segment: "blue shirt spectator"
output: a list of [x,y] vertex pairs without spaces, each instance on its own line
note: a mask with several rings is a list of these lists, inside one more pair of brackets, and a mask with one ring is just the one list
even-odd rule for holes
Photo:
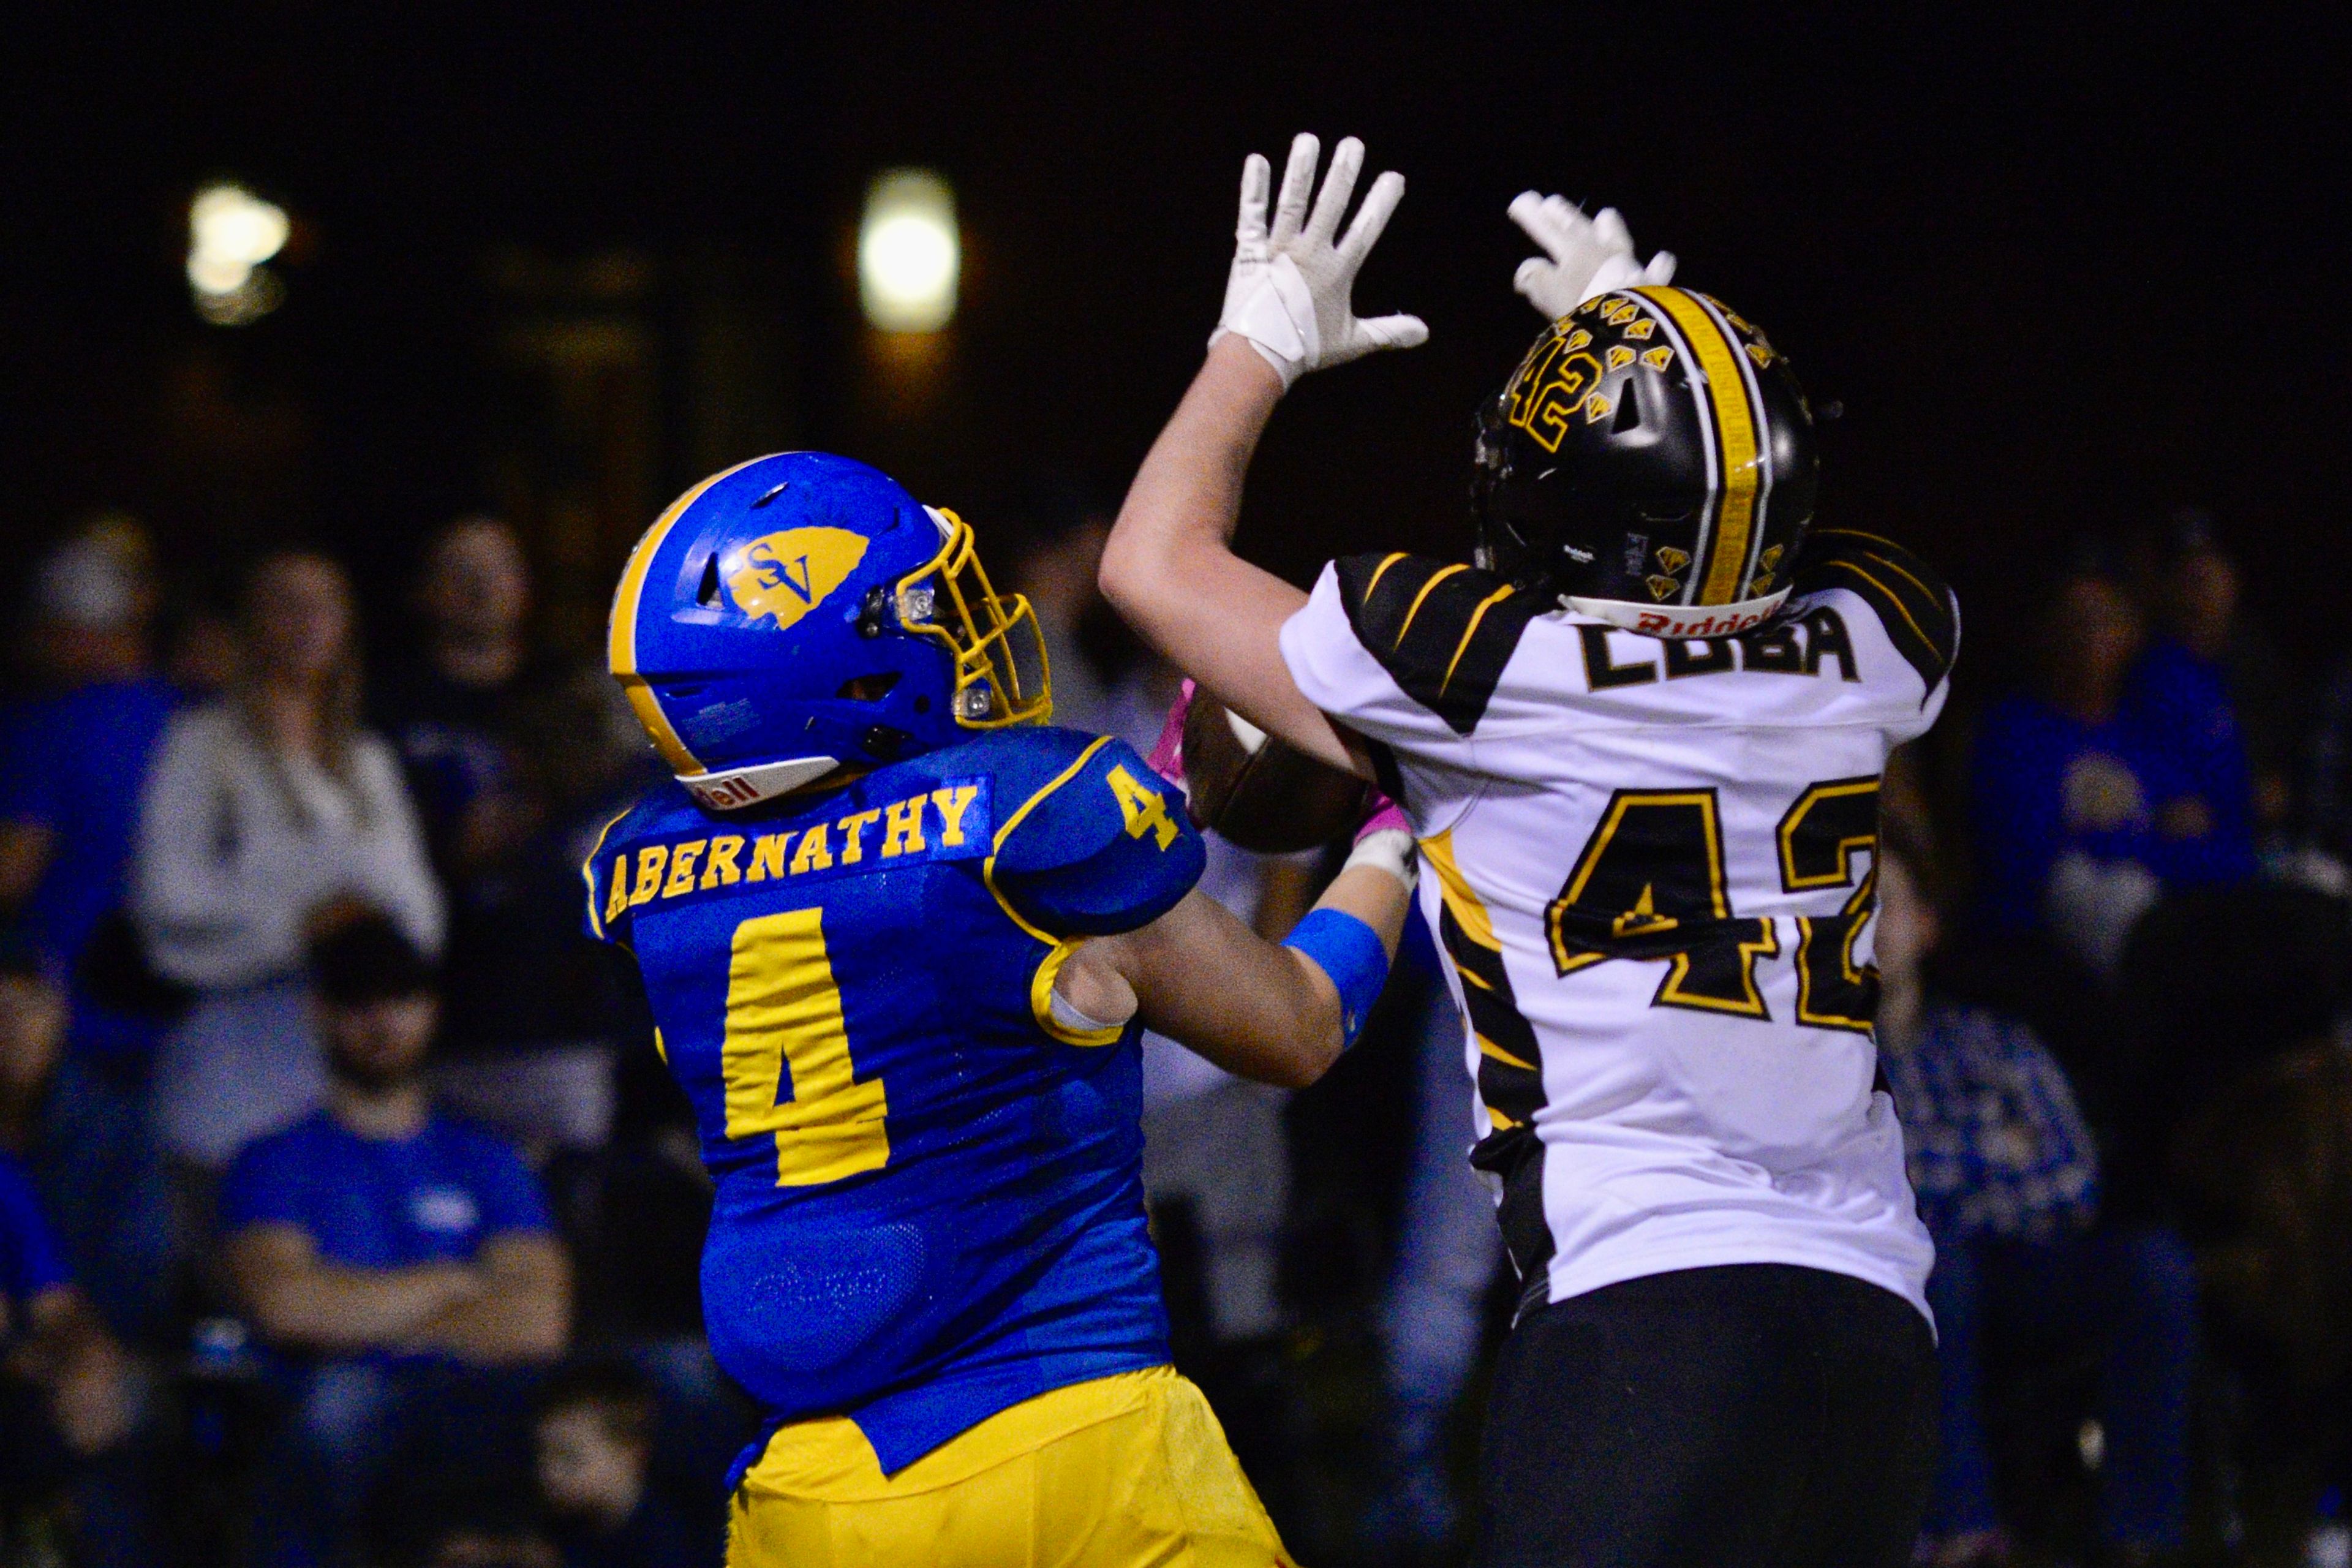
[[491,1134],[436,1114],[405,1138],[373,1138],[354,1131],[324,1110],[278,1133],[258,1140],[240,1153],[220,1189],[218,1212],[226,1233],[260,1225],[289,1225],[308,1234],[321,1261],[348,1268],[383,1270],[438,1262],[471,1262],[488,1238],[506,1233],[548,1234],[552,1225],[538,1183],[511,1148]]
[[[2201,508],[2180,508],[2145,533],[2139,552],[2139,581],[2161,637],[2136,670],[2126,700],[2182,751],[2195,784],[2219,819],[2210,849],[2218,858],[2194,858],[2182,871],[2189,879],[2226,881],[2242,879],[2252,871],[2252,839],[2283,827],[2292,803],[2288,779],[2308,697],[2262,626],[2242,614],[2243,573]],[[2238,816],[2245,819],[2245,845],[2238,844]]]
[[[1996,931],[2042,931],[2101,976],[2114,974],[2132,931],[2165,888],[2242,879],[2253,869],[2242,759],[2226,801],[2208,797],[2225,784],[2211,725],[2228,700],[2168,654],[2158,661],[2158,684],[2132,686],[2146,645],[2143,612],[2095,551],[2088,551],[2057,584],[2040,617],[2034,689],[1999,702],[1987,713],[1977,740],[1971,805],[1982,919]],[[2182,723],[2201,723],[2205,732],[2189,741],[2174,732]]]
[[2125,687],[2121,720],[2147,751],[2168,757],[2179,794],[2169,805],[2181,828],[2203,826],[2202,833],[2179,832],[2162,838],[2154,866],[2169,886],[2191,886],[2247,880],[2256,873],[2252,781],[2226,668],[2173,638],[2156,642],[2136,665]]
[[422,1070],[438,1020],[432,967],[389,918],[362,913],[333,926],[310,944],[310,973],[329,1076],[326,1109],[247,1145],[232,1163],[217,1197],[228,1274],[265,1342],[303,1357],[287,1364],[294,1407],[263,1477],[261,1562],[310,1564],[357,1552],[371,1506],[387,1486],[420,1488],[496,1475],[501,1449],[521,1450],[523,1400],[534,1365],[560,1354],[569,1335],[569,1271],[535,1181],[509,1144],[433,1110]]
[[154,1020],[99,1007],[82,984],[84,959],[104,920],[122,905],[144,785],[176,694],[152,673],[149,632],[157,596],[150,544],[142,528],[127,517],[100,518],[52,550],[35,573],[30,650],[48,693],[19,704],[0,721],[0,920],[13,921],[73,986],[69,1045],[98,1056],[138,1060],[153,1046],[159,1029]]
[[9,716],[5,740],[0,740],[0,818],[38,828],[47,838],[46,864],[18,912],[26,936],[68,966],[77,960],[100,921],[122,902],[144,779],[177,697],[166,681],[144,676],[100,682],[23,703]]
[[2093,722],[2036,697],[2014,696],[1997,702],[1985,716],[1975,743],[1972,812],[1983,913],[2004,930],[2042,925],[2050,879],[2063,856],[2077,851],[2098,862],[2135,861],[2159,874],[2165,854],[2158,827],[2158,809],[2178,793],[2176,768],[2136,730],[2114,717]]
[[70,1006],[41,954],[14,936],[0,940],[0,1147],[21,1156],[50,1229],[76,1280],[114,1334],[137,1341],[167,1333],[176,1247],[167,1175],[146,1131],[135,1075],[115,1074],[99,1060],[68,1055],[64,1048]]
[[0,1339],[10,1336],[28,1320],[30,1305],[45,1294],[70,1284],[65,1263],[43,1217],[27,1175],[15,1156],[0,1151]]

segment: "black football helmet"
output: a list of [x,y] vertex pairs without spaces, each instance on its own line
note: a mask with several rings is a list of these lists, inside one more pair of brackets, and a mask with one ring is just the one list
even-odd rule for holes
[[1570,610],[1668,638],[1734,635],[1766,621],[1780,606],[1814,508],[1818,468],[1811,414],[1791,369],[1758,330],[1710,296],[1671,286],[1646,286],[1597,295],[1544,331],[1501,394],[1480,412],[1473,492],[1481,564],[1517,583],[1557,593]]

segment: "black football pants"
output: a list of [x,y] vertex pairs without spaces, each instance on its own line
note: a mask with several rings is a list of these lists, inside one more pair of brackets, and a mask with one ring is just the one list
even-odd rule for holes
[[1919,1311],[1892,1293],[1845,1276],[1781,1264],[1688,1269],[1624,1282],[1525,1313],[1506,1342],[1492,1385],[1482,1462],[1478,1568],[1899,1568],[1907,1563],[1930,1483],[1936,1446],[1937,1378],[1932,1334]]

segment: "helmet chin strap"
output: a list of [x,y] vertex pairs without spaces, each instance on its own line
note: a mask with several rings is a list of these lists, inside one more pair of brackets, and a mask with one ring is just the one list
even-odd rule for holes
[[1777,593],[1735,604],[1709,606],[1647,605],[1631,601],[1560,595],[1561,604],[1573,613],[1596,618],[1626,630],[1663,638],[1689,638],[1737,636],[1763,624],[1777,613],[1788,595],[1787,588]]
[[814,756],[677,776],[698,804],[708,809],[722,811],[740,809],[785,795],[836,770],[841,765],[836,758]]

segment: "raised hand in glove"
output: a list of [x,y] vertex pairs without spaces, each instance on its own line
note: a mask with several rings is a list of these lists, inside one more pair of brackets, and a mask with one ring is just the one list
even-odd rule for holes
[[1339,142],[1318,195],[1313,188],[1320,142],[1310,133],[1295,138],[1270,229],[1266,218],[1271,164],[1255,153],[1245,160],[1234,258],[1220,323],[1210,343],[1229,333],[1244,337],[1275,368],[1287,389],[1301,374],[1349,361],[1379,349],[1415,347],[1427,340],[1427,325],[1415,316],[1398,314],[1364,320],[1355,316],[1350,297],[1354,278],[1402,195],[1404,179],[1391,170],[1378,176],[1343,237],[1338,229],[1360,170],[1364,146],[1353,136]]
[[1634,260],[1633,239],[1620,213],[1610,207],[1591,217],[1563,197],[1526,191],[1513,199],[1507,212],[1548,254],[1522,261],[1515,276],[1515,288],[1550,320],[1565,315],[1587,300],[1610,290],[1641,285],[1663,285],[1671,282],[1677,263],[1672,252],[1657,251],[1646,265]]

